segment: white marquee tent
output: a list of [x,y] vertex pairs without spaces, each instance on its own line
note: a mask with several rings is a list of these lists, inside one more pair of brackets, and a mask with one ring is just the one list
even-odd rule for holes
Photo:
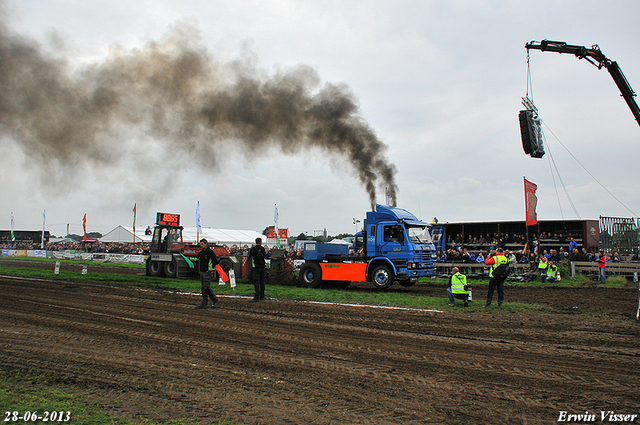
[[190,228],[185,227],[183,230],[183,241],[195,243],[198,239],[198,237],[207,239],[209,243],[231,246],[233,245],[242,246],[246,245],[251,246],[255,243],[255,239],[259,237],[266,243],[266,237],[257,231],[247,230],[220,229],[202,228],[198,236],[196,227]]
[[[231,246],[233,245],[242,246],[246,245],[251,246],[255,243],[256,238],[261,237],[265,246],[268,242],[266,237],[257,231],[247,230],[219,229],[203,228],[199,236],[196,228],[185,227],[183,230],[183,241],[186,243],[197,243],[197,240],[204,238],[214,244]],[[133,228],[120,225],[115,228],[100,238],[100,242],[109,242],[130,243],[134,242]],[[141,242],[150,243],[153,236],[144,234],[145,229],[136,229],[135,236],[135,242]]]

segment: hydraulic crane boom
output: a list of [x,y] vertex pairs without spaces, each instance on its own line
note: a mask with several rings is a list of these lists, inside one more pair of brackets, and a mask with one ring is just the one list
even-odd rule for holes
[[570,45],[565,42],[546,40],[539,42],[533,41],[525,45],[526,49],[533,49],[552,52],[573,54],[580,59],[585,59],[600,69],[604,66],[611,75],[639,125],[640,125],[640,109],[634,98],[636,95],[621,70],[617,62],[612,61],[605,56],[597,45],[588,48],[584,46]]

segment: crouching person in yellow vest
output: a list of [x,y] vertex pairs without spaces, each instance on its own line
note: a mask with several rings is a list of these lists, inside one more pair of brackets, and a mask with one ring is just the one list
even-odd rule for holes
[[464,307],[468,307],[469,293],[466,275],[460,273],[459,267],[454,267],[452,270],[452,274],[449,280],[449,285],[447,289],[447,293],[449,300],[449,306],[455,306],[455,299],[463,300]]
[[557,279],[559,274],[558,272],[558,268],[553,261],[549,261],[547,268],[546,275],[546,282],[554,282],[559,279]]

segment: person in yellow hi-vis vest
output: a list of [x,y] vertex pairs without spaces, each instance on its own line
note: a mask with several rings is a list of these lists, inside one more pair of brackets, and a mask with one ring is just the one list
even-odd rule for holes
[[549,261],[548,264],[546,272],[546,282],[554,282],[557,280],[558,274],[558,268],[553,261]]
[[545,249],[545,254],[542,254],[538,259],[538,269],[540,276],[542,284],[546,281],[548,264],[548,259],[546,256],[546,251]]
[[498,293],[498,307],[502,306],[504,299],[504,282],[506,277],[496,275],[494,272],[499,266],[504,265],[508,266],[509,262],[508,258],[505,256],[502,248],[498,247],[496,250],[491,252],[485,261],[485,265],[490,266],[489,276],[490,278],[486,305],[483,307],[487,308],[491,306],[493,295],[497,287]]
[[449,285],[447,289],[447,293],[449,300],[449,306],[455,306],[455,299],[459,299],[463,300],[464,307],[468,307],[469,293],[466,275],[460,273],[459,267],[454,267],[452,270],[452,274],[449,280]]

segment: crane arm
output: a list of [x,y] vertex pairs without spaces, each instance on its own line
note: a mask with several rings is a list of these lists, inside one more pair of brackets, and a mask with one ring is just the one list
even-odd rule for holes
[[561,53],[573,54],[580,59],[585,59],[600,69],[604,66],[611,75],[639,125],[640,125],[640,109],[634,98],[636,95],[616,62],[609,59],[602,53],[598,45],[588,48],[584,46],[570,45],[565,42],[546,40],[539,42],[533,41],[524,45],[527,50],[532,49]]

